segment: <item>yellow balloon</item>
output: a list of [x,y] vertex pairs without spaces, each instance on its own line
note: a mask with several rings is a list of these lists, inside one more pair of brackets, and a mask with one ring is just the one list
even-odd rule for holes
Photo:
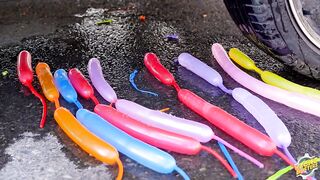
[[318,98],[320,98],[320,92],[319,90],[304,86],[297,84],[286,79],[276,74],[269,71],[264,71],[257,67],[252,59],[238,49],[236,48],[231,48],[229,52],[229,54],[230,58],[240,66],[248,70],[254,71],[258,73],[261,77],[264,82],[273,86],[275,86],[292,92],[296,92],[299,93]]

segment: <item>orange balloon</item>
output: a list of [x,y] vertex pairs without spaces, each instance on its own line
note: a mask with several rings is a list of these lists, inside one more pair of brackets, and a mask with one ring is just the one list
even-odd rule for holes
[[52,102],[57,102],[59,98],[59,92],[56,87],[54,83],[53,77],[50,71],[50,67],[45,63],[38,63],[36,67],[36,73],[38,78],[44,94],[47,99]]
[[121,162],[119,158],[119,154],[117,150],[111,145],[107,143],[93,134],[84,127],[73,115],[70,111],[65,108],[61,107],[57,109],[54,114],[54,118],[64,132],[78,145],[85,151],[92,156],[101,161],[107,164],[112,165],[117,163],[119,167],[117,180],[122,179],[123,171],[123,167]]

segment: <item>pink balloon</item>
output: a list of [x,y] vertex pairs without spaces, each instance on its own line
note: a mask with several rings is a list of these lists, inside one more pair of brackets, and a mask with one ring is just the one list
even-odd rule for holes
[[214,136],[212,129],[208,126],[204,124],[189,120],[181,118],[165,113],[147,108],[128,100],[120,99],[115,103],[117,110],[129,116],[134,119],[138,120],[150,126],[156,127],[179,134],[183,134],[184,135],[195,139],[201,142],[207,142],[211,140]]

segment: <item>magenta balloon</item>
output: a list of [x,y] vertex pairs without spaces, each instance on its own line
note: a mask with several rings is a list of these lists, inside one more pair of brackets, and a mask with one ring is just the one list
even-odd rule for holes
[[106,100],[111,103],[115,103],[117,100],[117,96],[115,92],[105,79],[103,75],[102,69],[99,60],[95,58],[91,58],[88,64],[88,70],[91,81],[94,86],[101,96]]
[[266,84],[252,77],[246,73],[241,70],[236,66],[232,63],[223,47],[217,43],[212,45],[212,53],[214,57],[223,69],[236,81],[245,87],[260,95],[272,100],[283,104],[289,107],[320,117],[320,113],[319,109],[320,105],[320,101],[301,94],[291,92],[272,86]]
[[208,126],[204,124],[189,120],[181,118],[162,112],[150,109],[149,109],[131,101],[120,99],[115,104],[117,110],[131,117],[132,118],[137,120],[148,125],[186,136],[193,138],[201,142],[207,142],[211,140],[214,136],[212,129]]

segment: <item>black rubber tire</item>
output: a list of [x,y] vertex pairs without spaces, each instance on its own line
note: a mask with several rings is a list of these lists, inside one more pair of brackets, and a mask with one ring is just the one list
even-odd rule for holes
[[316,47],[305,38],[301,32],[300,32],[295,23],[290,17],[292,17],[291,12],[288,7],[287,0],[224,0],[226,6],[232,18],[244,35],[260,48],[272,56],[288,65],[293,67],[293,69],[302,74],[316,79],[320,79],[320,49]]

